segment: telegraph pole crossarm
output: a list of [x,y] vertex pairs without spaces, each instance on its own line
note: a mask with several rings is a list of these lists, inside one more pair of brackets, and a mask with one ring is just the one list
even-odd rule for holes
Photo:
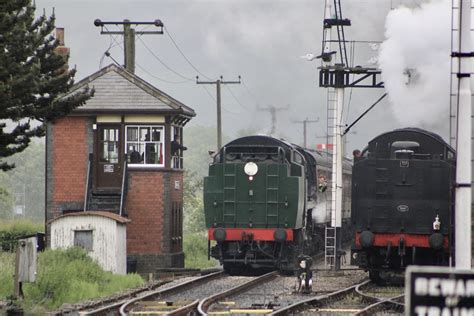
[[276,113],[279,111],[283,110],[287,110],[289,106],[285,107],[276,107],[272,105],[269,106],[264,108],[257,107],[257,110],[260,111],[267,111],[270,113],[271,117],[271,126],[270,135],[274,135],[276,130]]
[[128,20],[113,22],[106,22],[99,20],[101,19],[97,19],[94,21],[94,25],[98,27],[100,26],[101,28],[101,34],[116,34],[121,35],[124,33],[120,31],[107,31],[109,30],[104,31],[104,26],[107,25],[136,25],[134,26],[141,25],[153,25],[160,28],[160,30],[158,31],[138,31],[134,33],[137,34],[141,34],[139,35],[150,34],[163,34],[163,27],[164,25],[161,20],[157,19],[155,21],[149,22],[133,22]]
[[[126,19],[120,22],[101,21],[99,18],[94,21],[94,25],[101,28],[101,34],[106,34],[110,35],[115,34],[124,36],[124,59],[125,69],[133,74],[135,71],[135,35],[163,34],[163,24],[161,20],[157,19],[151,22],[133,22]],[[135,31],[135,29],[131,27],[133,25],[137,26],[140,25],[154,25],[160,28],[159,31]],[[104,25],[123,25],[123,31],[110,31],[108,30],[104,31]]]
[[196,76],[196,84],[215,84],[216,86],[216,92],[217,114],[217,150],[219,150],[222,146],[222,126],[221,103],[221,89],[220,85],[223,84],[241,84],[241,77],[239,74],[238,79],[238,81],[225,81],[223,80],[223,76],[220,76],[220,79],[213,81],[199,81],[199,76]]
[[297,121],[293,121],[293,123],[302,123],[303,125],[303,133],[304,139],[303,148],[307,148],[307,124],[310,123],[314,123],[319,122],[319,116],[317,119],[311,120],[307,118],[305,120]]

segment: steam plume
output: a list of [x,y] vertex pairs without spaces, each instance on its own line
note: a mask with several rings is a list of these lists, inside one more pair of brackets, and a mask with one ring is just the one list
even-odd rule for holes
[[379,57],[379,64],[395,117],[400,121],[401,125],[421,127],[446,135],[449,116],[450,50],[450,0],[433,0],[422,4],[418,7],[413,9],[401,7],[390,12],[386,18],[385,35],[386,39],[382,45]]

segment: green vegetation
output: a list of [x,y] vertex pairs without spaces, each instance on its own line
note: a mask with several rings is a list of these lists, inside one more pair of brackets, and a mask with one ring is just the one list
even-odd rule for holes
[[1,300],[11,295],[14,291],[13,286],[14,266],[15,258],[15,253],[5,252],[0,252],[0,300]]
[[[65,250],[48,250],[38,255],[38,276],[35,283],[24,283],[23,288],[25,298],[22,303],[26,313],[39,313],[41,309],[49,310],[57,308],[65,303],[75,303],[85,300],[109,295],[129,288],[136,287],[144,283],[143,279],[137,274],[117,275],[103,271],[99,265],[91,259],[82,248],[72,248]],[[13,293],[14,254],[10,253],[0,253],[0,299],[4,299]]]
[[[216,150],[217,135],[215,127],[193,126],[189,126],[184,129],[184,144],[189,149],[184,152],[184,165],[185,169],[194,173],[200,178],[204,177],[207,172],[207,167],[211,160],[209,153],[210,150]],[[226,137],[224,134],[224,142],[226,141]]]
[[[45,167],[45,147],[43,142],[32,142],[26,150],[6,159],[7,163],[17,165],[14,169],[0,173],[0,219],[28,218],[38,222],[44,223],[44,207],[45,185],[44,177]],[[15,207],[22,211],[22,214],[14,214]]]
[[214,259],[208,260],[207,253],[208,249],[207,232],[201,232],[197,233],[188,233],[184,235],[183,250],[185,254],[185,268],[197,268],[199,269],[215,267],[219,265],[218,261]]
[[184,191],[184,213],[183,250],[185,254],[185,268],[205,268],[214,267],[219,264],[214,260],[208,260],[207,255],[207,238],[204,221],[202,187],[203,179],[195,173],[187,171],[185,174]]
[[16,220],[4,221],[0,222],[0,251],[8,251],[12,252],[15,250],[18,238],[35,234],[35,233],[44,231],[44,223],[36,223],[26,219]]

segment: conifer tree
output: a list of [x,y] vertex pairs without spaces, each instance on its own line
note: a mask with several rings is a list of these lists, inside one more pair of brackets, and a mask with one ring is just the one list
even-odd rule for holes
[[66,115],[75,108],[83,104],[92,96],[93,92],[86,89],[67,98],[61,97],[70,90],[73,84],[75,69],[69,70],[67,66],[68,56],[62,56],[55,53],[55,49],[59,46],[59,41],[55,39],[53,35],[55,18],[54,13],[48,18],[44,12],[39,18],[35,18],[35,5],[29,0],[0,0],[0,170],[9,170],[15,166],[4,161],[5,158],[22,151],[28,146],[31,137],[40,137],[45,135],[45,124]]

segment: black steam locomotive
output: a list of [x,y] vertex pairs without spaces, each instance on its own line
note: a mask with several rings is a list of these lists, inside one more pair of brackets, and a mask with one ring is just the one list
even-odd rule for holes
[[[204,210],[209,241],[215,244],[209,251],[209,255],[219,260],[226,271],[236,274],[248,269],[261,268],[274,268],[293,272],[298,257],[303,254],[310,254],[323,249],[324,228],[330,220],[326,208],[324,187],[330,179],[331,161],[326,153],[306,150],[298,146],[276,138],[256,135],[244,137],[231,141],[219,150],[209,168],[209,174],[204,180]],[[344,186],[350,187],[350,165],[346,160],[343,168]],[[349,196],[345,195],[343,203],[343,219],[350,219]]]
[[373,139],[362,152],[355,152],[352,179],[352,208],[351,221],[355,231],[355,242],[351,252],[351,263],[369,271],[371,279],[378,281],[385,271],[402,270],[408,265],[444,265],[449,264],[450,238],[452,226],[451,215],[453,200],[452,190],[455,177],[455,151],[440,136],[418,128],[404,128],[382,134]]

